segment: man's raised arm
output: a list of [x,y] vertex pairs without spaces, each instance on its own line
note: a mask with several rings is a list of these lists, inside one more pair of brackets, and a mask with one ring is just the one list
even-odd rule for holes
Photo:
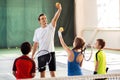
[[56,28],[56,24],[61,13],[62,9],[62,8],[60,3],[56,3],[56,8],[58,9],[53,18],[51,22],[54,28],[55,26]]

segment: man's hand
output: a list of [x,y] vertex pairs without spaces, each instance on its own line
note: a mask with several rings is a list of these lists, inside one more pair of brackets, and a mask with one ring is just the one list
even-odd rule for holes
[[56,24],[61,13],[62,9],[62,8],[61,4],[57,2],[55,5],[57,9],[58,9],[53,18],[51,22],[54,28],[55,26],[56,28]]
[[33,55],[31,58],[33,61],[35,59]]
[[62,10],[61,4],[58,2],[56,4],[56,8],[60,10]]

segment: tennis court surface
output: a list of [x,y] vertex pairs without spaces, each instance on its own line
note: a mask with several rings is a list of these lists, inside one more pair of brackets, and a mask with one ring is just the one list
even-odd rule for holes
[[[0,49],[0,65],[1,63],[0,68],[0,80],[15,80],[14,76],[12,74],[12,66],[15,58],[16,58],[22,55],[19,49]],[[63,77],[67,76],[67,54],[63,49],[59,48],[59,50],[57,47],[56,52],[56,58],[57,64],[56,77]],[[109,68],[108,74],[109,73],[119,73],[120,71],[120,51],[110,51],[106,50],[107,61],[107,65]],[[84,61],[82,68],[83,74],[84,75],[91,75],[93,74],[94,66],[94,55],[93,53],[92,59],[89,61]],[[34,79],[39,79],[39,73],[40,72],[36,71],[36,75]],[[50,76],[48,69],[47,69],[46,73],[46,77],[49,78]]]

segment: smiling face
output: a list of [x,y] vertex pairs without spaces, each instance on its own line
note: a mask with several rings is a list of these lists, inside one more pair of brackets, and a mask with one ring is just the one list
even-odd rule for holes
[[43,15],[39,16],[39,20],[38,18],[40,24],[41,24],[42,27],[46,27],[47,25],[47,19],[45,15]]

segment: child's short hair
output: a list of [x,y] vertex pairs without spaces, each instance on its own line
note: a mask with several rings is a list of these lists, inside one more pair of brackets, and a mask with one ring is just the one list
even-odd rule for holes
[[98,43],[101,47],[101,49],[105,47],[105,41],[102,39],[97,39]]
[[24,42],[23,44],[22,42],[20,49],[21,47],[21,52],[24,54],[28,54],[31,50],[31,46],[29,42]]

